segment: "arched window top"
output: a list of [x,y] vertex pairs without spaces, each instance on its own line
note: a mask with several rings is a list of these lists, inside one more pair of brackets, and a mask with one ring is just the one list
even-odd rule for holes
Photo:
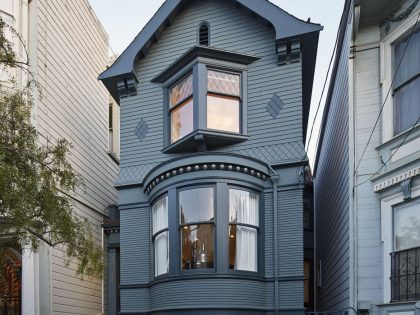
[[198,39],[199,45],[204,46],[210,46],[210,27],[208,22],[203,22],[199,24]]

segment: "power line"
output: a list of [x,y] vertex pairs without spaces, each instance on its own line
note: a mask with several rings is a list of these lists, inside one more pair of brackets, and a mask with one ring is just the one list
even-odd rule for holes
[[402,141],[391,155],[375,173],[366,180],[359,184],[353,187],[355,187],[355,188],[364,184],[369,181],[377,175],[383,169],[396,153],[405,142],[416,126],[420,121],[420,116],[419,116],[416,121],[411,128]]
[[354,173],[356,173],[359,167],[363,157],[372,138],[374,132],[376,128],[382,114],[383,110],[393,86],[397,74],[405,54],[410,42],[411,38],[415,31],[420,17],[420,12],[417,17],[416,22],[413,27],[410,33],[407,43],[405,47],[402,55],[400,59],[397,67],[394,73],[393,78],[387,93],[384,101],[382,105],[379,113],[371,133],[369,137],[368,141],[365,146],[361,156],[358,162],[355,170]]

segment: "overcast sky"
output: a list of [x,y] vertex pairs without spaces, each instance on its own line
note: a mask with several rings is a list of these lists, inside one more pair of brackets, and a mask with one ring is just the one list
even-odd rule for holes
[[[318,105],[323,85],[334,44],[338,26],[343,8],[344,0],[270,0],[274,3],[291,14],[301,19],[306,20],[310,17],[312,22],[322,24],[325,29],[321,32],[320,39],[311,105],[311,111],[308,130],[312,126],[312,122],[316,109]],[[162,4],[165,0],[89,0],[99,19],[109,35],[110,47],[110,52],[121,53],[126,48]],[[309,155],[312,160],[314,153],[314,149],[318,135],[319,123],[322,117],[322,110],[318,115],[309,149]],[[324,100],[320,103],[324,106]]]

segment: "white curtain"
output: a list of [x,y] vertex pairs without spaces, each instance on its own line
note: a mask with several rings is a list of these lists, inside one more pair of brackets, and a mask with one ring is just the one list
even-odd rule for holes
[[[155,276],[169,272],[168,240],[168,230],[155,236],[154,241],[155,265]],[[153,235],[159,231],[168,227],[168,207],[167,196],[156,202],[152,209],[152,217]]]
[[[257,195],[246,191],[232,189],[230,190],[229,207],[230,219],[232,223],[242,223],[252,225],[258,228],[259,224],[259,199]],[[249,271],[257,271],[257,229],[255,228],[238,225],[236,227],[236,246],[235,269]]]

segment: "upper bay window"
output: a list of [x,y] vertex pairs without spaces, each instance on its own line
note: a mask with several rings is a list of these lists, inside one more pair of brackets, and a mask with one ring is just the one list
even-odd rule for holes
[[396,73],[393,87],[394,103],[394,135],[399,134],[411,128],[420,116],[420,56],[420,28],[417,28],[412,35],[405,36],[402,40],[398,41],[393,47],[394,53],[394,71],[398,70]]
[[164,153],[204,151],[209,148],[236,143],[247,140],[247,65],[258,59],[255,57],[202,46],[195,46],[151,81],[157,83],[163,83],[164,103]]

